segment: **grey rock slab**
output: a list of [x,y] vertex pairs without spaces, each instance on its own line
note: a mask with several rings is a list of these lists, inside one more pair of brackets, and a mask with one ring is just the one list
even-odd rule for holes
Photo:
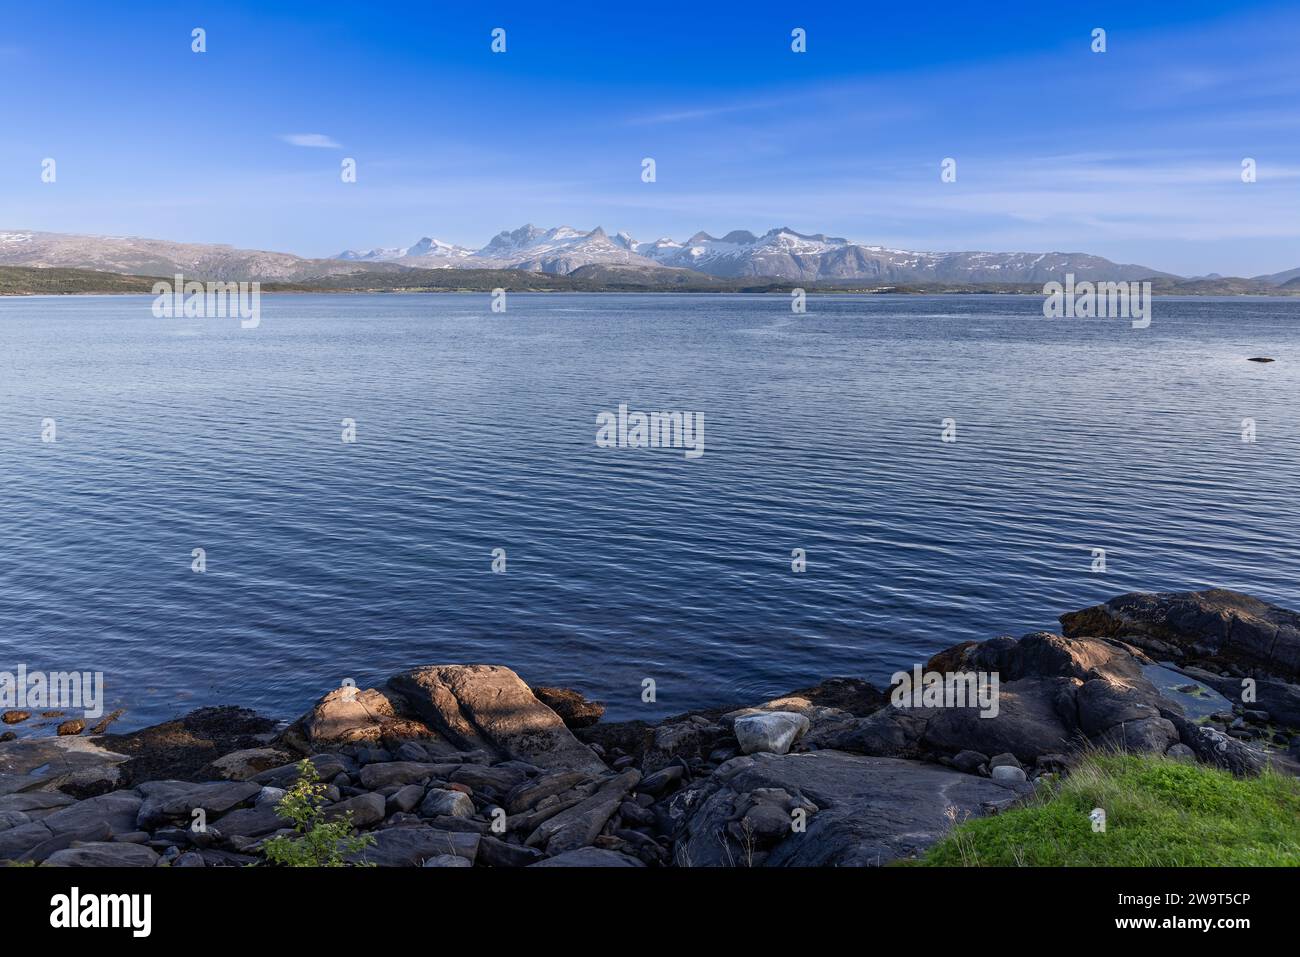
[[633,768],[607,780],[588,798],[540,823],[526,841],[529,846],[544,846],[551,855],[590,845],[598,835],[629,793],[640,780],[640,773]]
[[324,811],[325,819],[330,820],[342,817],[350,812],[352,816],[352,823],[355,828],[365,828],[384,820],[386,803],[383,796],[375,793],[365,793],[328,806]]
[[538,867],[645,867],[644,863],[635,858],[614,851],[591,847],[584,847],[571,850],[543,860],[529,866]]
[[[288,789],[300,779],[299,762],[292,762],[254,774],[251,780],[259,784]],[[324,753],[311,756],[308,760],[314,767],[321,781],[329,781],[341,773],[355,771],[355,765],[348,759],[341,755],[329,753]]]
[[506,794],[530,779],[528,772],[520,768],[507,765],[499,765],[492,767],[486,767],[471,765],[462,765],[449,776],[451,781],[468,786],[476,792],[488,790],[501,794]]
[[257,838],[271,833],[281,828],[288,826],[288,822],[277,814],[273,805],[264,804],[251,808],[244,808],[232,811],[209,823],[226,839],[241,838]]
[[0,860],[16,860],[28,851],[51,838],[53,833],[40,821],[22,825],[0,832]]
[[672,765],[649,774],[640,782],[639,787],[641,791],[654,795],[659,795],[681,780],[685,773],[685,769],[680,765]]
[[427,868],[432,867],[473,867],[472,863],[463,857],[452,854],[444,854],[425,860],[422,866]]
[[401,826],[373,832],[375,844],[348,857],[354,862],[365,862],[387,867],[408,866],[420,866],[425,860],[445,854],[456,854],[473,863],[477,855],[480,837],[477,833],[445,831],[425,826]]
[[391,786],[402,786],[419,782],[429,778],[445,780],[461,766],[457,764],[439,764],[422,762],[395,761],[367,765],[360,770],[360,779],[362,786],[369,790],[376,790]]
[[8,829],[25,824],[31,823],[33,819],[30,815],[22,811],[12,810],[0,811],[0,831]]
[[0,796],[37,789],[54,790],[74,774],[115,766],[128,760],[128,756],[107,750],[97,744],[97,738],[86,736],[61,736],[23,739],[0,744]]
[[139,829],[151,829],[169,820],[190,820],[193,809],[202,809],[208,817],[214,817],[256,797],[261,790],[261,786],[253,782],[217,782],[195,783],[180,781],[151,781],[140,785],[139,790],[144,799],[137,816],[136,824]]
[[55,833],[48,839],[30,849],[19,858],[24,861],[42,862],[56,852],[72,846],[77,843],[109,841],[113,835],[109,826],[105,821],[72,830]]
[[13,793],[0,795],[0,811],[17,811],[26,813],[33,817],[46,816],[56,810],[77,803],[77,798],[55,791],[43,791],[39,790],[25,793]]
[[386,809],[387,813],[400,812],[409,812],[418,807],[424,796],[425,788],[419,784],[404,785],[386,798]]
[[1006,800],[1007,790],[993,781],[937,765],[902,759],[856,755],[824,750],[803,754],[756,754],[725,780],[710,779],[673,797],[681,823],[676,837],[675,860],[693,866],[736,866],[744,863],[744,850],[727,837],[727,826],[739,811],[750,805],[750,794],[764,788],[778,788],[811,802],[819,810],[808,815],[804,833],[791,832],[771,848],[764,861],[765,866],[874,866],[917,854],[939,840],[951,826],[950,807],[958,820],[983,814],[982,803]]
[[98,867],[152,867],[158,863],[159,857],[153,850],[140,844],[113,842],[92,842],[55,852],[46,859],[43,866]]
[[545,854],[538,849],[516,844],[512,844],[489,835],[483,835],[480,841],[477,859],[479,863],[492,867],[518,867],[527,866],[545,859]]
[[144,800],[133,791],[117,791],[84,800],[55,811],[42,820],[54,834],[78,830],[100,822],[108,823],[112,833],[127,833],[137,830],[137,819]]

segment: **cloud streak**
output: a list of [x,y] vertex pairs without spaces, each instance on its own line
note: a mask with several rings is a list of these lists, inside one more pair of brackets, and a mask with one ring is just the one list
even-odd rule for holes
[[285,142],[295,146],[308,148],[341,149],[341,144],[325,134],[317,133],[292,133],[288,134],[281,134],[280,139]]

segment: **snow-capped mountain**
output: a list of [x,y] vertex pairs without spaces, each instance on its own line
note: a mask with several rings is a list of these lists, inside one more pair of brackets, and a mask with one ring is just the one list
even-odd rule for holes
[[436,252],[412,252],[431,239],[407,248],[344,253],[336,258],[359,261],[385,261],[411,265],[441,265],[474,268],[517,269],[563,275],[590,264],[683,268],[722,278],[763,277],[802,281],[867,280],[894,283],[921,282],[1044,282],[1072,272],[1078,280],[1128,280],[1169,275],[1143,266],[1115,264],[1099,257],[1076,253],[917,252],[864,244],[821,234],[803,234],[788,228],[772,229],[760,236],[740,229],[717,238],[701,231],[683,242],[668,238],[640,243],[622,231],[611,238],[600,226],[588,232],[565,226],[545,230],[531,224],[499,234],[477,252],[435,242]]
[[449,268],[466,264],[462,262],[475,254],[473,250],[447,243],[428,237],[423,237],[410,247],[389,247],[357,251],[347,250],[333,258],[341,260],[359,262],[392,262],[424,268]]
[[889,282],[950,281],[981,282],[1040,282],[1072,272],[1079,279],[1104,279],[1125,280],[1161,275],[1146,267],[1114,264],[1099,257],[1075,253],[917,252],[863,244],[821,234],[802,234],[788,228],[776,228],[760,236],[739,229],[719,238],[700,232],[681,244],[667,238],[636,246],[638,252],[666,266],[690,268],[719,277],[775,277],[799,281],[874,280]]
[[475,264],[488,268],[520,269],[556,274],[566,274],[586,265],[613,264],[654,267],[656,262],[638,255],[633,248],[635,240],[623,233],[611,238],[600,226],[588,232],[563,226],[545,231],[530,224],[513,231],[502,231],[474,255]]

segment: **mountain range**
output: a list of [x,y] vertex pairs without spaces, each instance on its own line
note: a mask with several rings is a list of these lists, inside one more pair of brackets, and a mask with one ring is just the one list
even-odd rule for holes
[[1145,266],[1113,263],[1099,257],[1078,253],[919,252],[863,244],[842,238],[800,233],[787,227],[772,229],[761,235],[738,229],[718,238],[702,231],[681,242],[668,237],[641,243],[623,231],[611,236],[599,227],[586,232],[565,226],[545,230],[530,224],[512,231],[503,231],[477,251],[426,238],[411,246],[343,252],[335,258],[348,262],[393,263],[410,267],[519,269],[561,275],[592,265],[635,267],[642,269],[686,269],[720,278],[769,278],[807,282],[870,281],[893,283],[945,281],[982,282],[1043,282],[1071,272],[1079,279],[1131,280],[1171,275]]
[[1149,279],[1212,285],[1236,282],[1235,292],[1283,286],[1300,280],[1300,268],[1236,281],[1212,275],[1189,280],[1142,265],[1118,264],[1097,256],[1074,252],[928,252],[901,250],[783,228],[772,229],[761,235],[739,229],[718,237],[700,231],[684,241],[667,238],[639,242],[626,233],[609,234],[599,227],[586,231],[565,226],[543,229],[530,224],[500,233],[478,250],[424,237],[409,246],[345,251],[326,259],[309,259],[287,253],[151,239],[14,230],[0,231],[0,266],[79,269],[138,276],[170,276],[178,272],[201,279],[300,283],[370,275],[390,279],[427,270],[512,270],[585,279],[595,276],[667,286],[713,279],[732,280],[768,279],[833,286],[837,284],[1040,284],[1072,272],[1077,280],[1114,281]]

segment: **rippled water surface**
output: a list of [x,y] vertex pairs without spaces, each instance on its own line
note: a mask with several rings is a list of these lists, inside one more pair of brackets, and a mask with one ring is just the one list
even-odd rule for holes
[[[405,666],[436,662],[505,662],[531,682],[569,685],[607,701],[611,718],[649,717],[777,694],[836,673],[877,679],[959,641],[1056,627],[1057,615],[1125,591],[1230,586],[1299,608],[1300,303],[1283,300],[1156,300],[1153,326],[1133,331],[1125,321],[1043,320],[1038,297],[815,297],[798,317],[784,297],[511,295],[506,315],[489,313],[487,296],[264,296],[261,327],[244,332],[235,321],[154,319],[148,297],[0,299],[0,669],[100,670],[135,727],[208,703],[238,703],[289,717],[348,676],[363,686]],[[595,447],[596,415],[619,406],[703,412],[706,454]],[[357,420],[357,444],[340,442],[342,418]],[[791,572],[791,549],[807,549],[807,572]],[[193,548],[207,549],[207,573],[190,571]],[[939,441],[945,417],[957,419],[957,443]],[[57,420],[57,443],[41,443],[43,418]],[[491,573],[492,549],[506,549],[507,573]],[[657,703],[640,702],[645,677],[657,681]],[[1095,547],[1107,549],[1107,572],[1090,571]],[[1240,440],[1244,418],[1256,420],[1257,442]]]

